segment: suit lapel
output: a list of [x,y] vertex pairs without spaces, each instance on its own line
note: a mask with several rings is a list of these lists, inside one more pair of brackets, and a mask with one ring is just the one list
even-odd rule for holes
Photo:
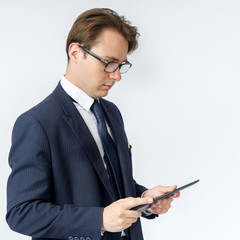
[[127,139],[124,131],[122,127],[122,124],[117,116],[118,115],[113,114],[113,111],[105,105],[101,98],[100,100],[103,110],[104,110],[105,116],[110,127],[114,138],[118,153],[120,165],[122,173],[125,195],[126,197],[131,196],[132,196],[132,192],[135,191],[130,187],[133,186],[129,183],[131,183],[133,179],[132,180],[131,164],[129,152]]
[[115,199],[113,190],[108,178],[107,173],[102,160],[100,153],[93,137],[81,115],[76,108],[67,94],[63,89],[59,83],[57,87],[53,93],[53,96],[57,98],[57,100],[61,107],[64,113],[63,117],[66,122],[72,130],[87,153],[92,163],[102,182],[112,198]]

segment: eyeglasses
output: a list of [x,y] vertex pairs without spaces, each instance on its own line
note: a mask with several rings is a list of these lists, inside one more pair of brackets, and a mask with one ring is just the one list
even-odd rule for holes
[[123,74],[125,73],[131,68],[132,64],[127,61],[124,61],[124,62],[120,64],[115,62],[108,62],[104,60],[100,57],[83,46],[82,47],[79,43],[78,46],[84,50],[86,52],[103,63],[105,64],[105,66],[104,71],[108,73],[112,73],[116,71],[119,68],[121,74]]

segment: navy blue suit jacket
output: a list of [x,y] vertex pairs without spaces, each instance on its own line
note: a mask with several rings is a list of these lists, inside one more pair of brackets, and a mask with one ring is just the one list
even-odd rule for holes
[[[100,240],[103,208],[116,200],[110,184],[97,146],[87,126],[70,98],[59,83],[55,91],[39,104],[23,114],[17,120],[13,130],[11,151],[9,157],[9,163],[12,169],[8,182],[7,193],[7,212],[6,219],[11,229],[30,236],[34,239],[63,239]],[[125,197],[138,197],[147,189],[134,181],[132,174],[131,149],[128,148],[128,142],[120,112],[114,104],[103,99],[100,100],[117,147],[123,178]],[[130,227],[129,233],[132,240],[143,240],[140,219],[134,224]],[[120,240],[120,233],[112,233],[106,232],[104,239],[111,240]]]

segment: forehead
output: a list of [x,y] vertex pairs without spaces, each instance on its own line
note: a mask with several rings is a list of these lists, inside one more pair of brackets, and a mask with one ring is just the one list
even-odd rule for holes
[[101,34],[100,34],[96,40],[96,42],[92,48],[90,49],[93,51],[97,54],[99,54],[103,57],[108,57],[123,61],[126,60],[128,51],[128,42],[122,34],[121,34],[117,31],[113,29],[104,29]]

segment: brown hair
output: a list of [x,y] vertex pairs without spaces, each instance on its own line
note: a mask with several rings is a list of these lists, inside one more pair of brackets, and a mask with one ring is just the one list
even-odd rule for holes
[[[136,49],[138,45],[137,38],[139,35],[138,31],[136,27],[131,25],[131,24],[124,16],[120,16],[114,11],[110,9],[106,8],[96,8],[85,11],[76,19],[70,31],[67,39],[66,48],[67,56],[68,54],[68,50],[70,43],[77,42],[83,45],[89,50],[95,43],[97,38],[105,28],[112,28],[116,30],[125,37],[128,42],[128,53],[132,52]],[[68,58],[69,61],[69,55]]]

